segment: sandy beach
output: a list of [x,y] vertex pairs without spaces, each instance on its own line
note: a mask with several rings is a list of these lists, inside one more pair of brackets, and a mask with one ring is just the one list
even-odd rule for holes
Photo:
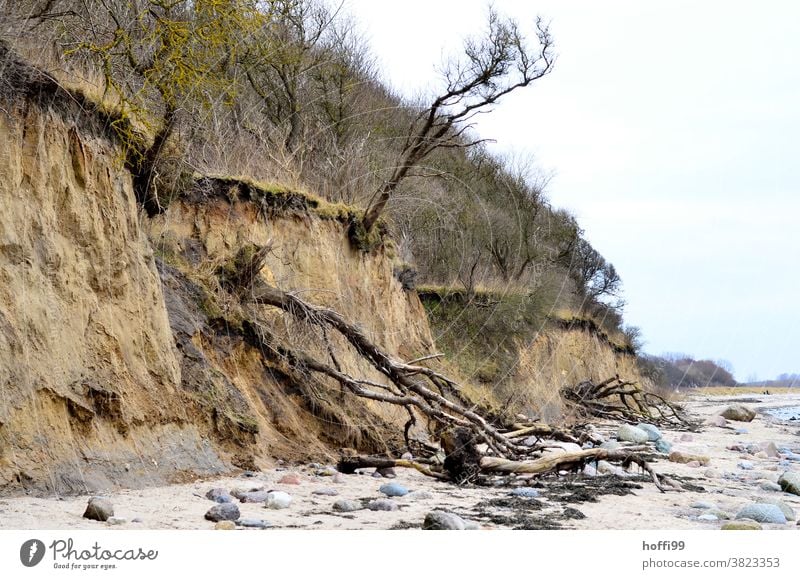
[[[800,472],[800,463],[792,456],[800,452],[800,422],[779,420],[767,413],[773,408],[800,406],[800,394],[790,395],[720,397],[694,396],[685,399],[686,408],[699,419],[707,420],[735,401],[742,401],[759,413],[752,422],[730,422],[724,427],[708,425],[699,433],[663,431],[663,438],[676,449],[709,457],[707,466],[671,462],[664,454],[652,464],[656,473],[677,480],[685,490],[661,493],[649,478],[633,473],[591,475],[570,473],[534,478],[514,477],[513,485],[535,488],[539,496],[531,498],[510,495],[513,487],[458,486],[433,480],[415,471],[398,468],[396,479],[376,478],[370,473],[331,476],[324,465],[289,465],[266,472],[139,490],[119,490],[108,494],[118,521],[114,524],[83,519],[88,496],[41,498],[23,496],[0,499],[0,529],[213,529],[216,524],[203,516],[215,503],[204,497],[210,489],[221,488],[229,491],[278,490],[291,494],[292,505],[282,510],[266,509],[263,503],[238,503],[242,518],[263,521],[268,528],[315,529],[391,529],[420,528],[427,513],[434,510],[452,512],[487,529],[719,529],[727,515],[732,519],[745,504],[778,499],[800,513],[800,496],[768,488],[767,481],[775,483],[784,471]],[[332,504],[341,499],[366,503],[384,497],[378,488],[393,481],[413,492],[394,498],[397,510],[375,511],[364,508],[351,512],[336,512]],[[772,441],[783,456],[767,456],[756,447]],[[784,524],[763,524],[768,529],[800,530],[794,519]],[[618,425],[598,423],[598,430],[612,440]],[[292,472],[299,476],[300,485],[278,482]]]

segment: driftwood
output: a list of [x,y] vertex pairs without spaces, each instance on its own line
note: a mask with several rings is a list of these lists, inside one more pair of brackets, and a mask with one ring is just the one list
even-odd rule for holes
[[337,470],[345,474],[353,474],[357,469],[366,468],[374,468],[378,469],[402,467],[403,468],[412,468],[425,475],[442,480],[449,480],[449,477],[444,473],[433,470],[428,466],[417,461],[402,459],[395,459],[376,457],[369,457],[357,456],[355,457],[342,457],[337,465]]
[[646,422],[660,426],[693,430],[699,426],[690,420],[679,406],[671,403],[659,395],[645,391],[636,383],[623,380],[616,376],[597,384],[587,380],[574,386],[568,386],[561,389],[561,397],[581,413],[601,418],[631,423]]
[[645,459],[634,453],[622,451],[614,451],[598,448],[569,453],[556,454],[531,461],[513,461],[496,457],[484,457],[480,462],[481,469],[485,471],[521,474],[542,474],[560,470],[565,470],[581,468],[587,463],[602,460],[622,462],[623,468],[627,468],[630,464],[636,464],[651,476],[656,486],[662,493],[666,491],[655,472],[651,468]]

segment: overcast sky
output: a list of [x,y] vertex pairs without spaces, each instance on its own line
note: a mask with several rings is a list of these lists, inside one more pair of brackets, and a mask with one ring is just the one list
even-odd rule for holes
[[[495,1],[498,10],[531,24],[538,13],[550,20],[558,57],[554,72],[523,92],[513,94],[479,122],[480,135],[496,139],[498,149],[534,155],[538,165],[553,176],[547,190],[553,205],[573,210],[591,243],[618,268],[624,281],[627,323],[642,327],[649,353],[679,352],[732,362],[737,379],[773,377],[782,372],[800,372],[800,231],[800,160],[798,156],[800,133],[800,2],[631,1]],[[435,77],[434,67],[459,48],[461,38],[483,27],[486,3],[477,0],[384,2],[347,0],[346,7],[356,16],[392,85],[407,93],[424,90]]]

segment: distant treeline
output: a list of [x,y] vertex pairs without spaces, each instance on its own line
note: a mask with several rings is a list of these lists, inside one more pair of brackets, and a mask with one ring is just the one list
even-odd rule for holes
[[656,385],[665,388],[695,388],[709,386],[739,386],[732,373],[733,369],[728,361],[697,360],[686,354],[665,354],[658,356],[644,354],[640,356],[640,365],[644,374],[651,378]]
[[800,387],[800,374],[793,374],[786,373],[779,375],[776,379],[757,381],[750,381],[746,384],[749,386],[755,386],[769,388],[779,388]]

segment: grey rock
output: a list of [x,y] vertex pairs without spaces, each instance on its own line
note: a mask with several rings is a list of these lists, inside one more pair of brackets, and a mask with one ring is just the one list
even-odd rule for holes
[[383,474],[382,476],[377,470],[373,472],[371,476],[374,478],[383,478]]
[[352,512],[364,509],[361,502],[352,500],[341,499],[336,501],[333,505],[333,510],[339,512]]
[[398,483],[393,482],[388,484],[382,485],[379,489],[379,491],[387,496],[392,497],[399,497],[404,496],[409,493],[408,489]]
[[760,499],[757,503],[764,504],[769,504],[777,506],[781,511],[784,515],[787,521],[796,521],[796,516],[795,511],[786,503],[778,499]]
[[123,517],[118,517],[112,516],[108,518],[106,522],[110,525],[122,525],[128,523],[127,519]]
[[583,472],[584,476],[590,477],[594,477],[598,476],[598,473],[595,467],[589,464],[588,464],[584,467]]
[[530,487],[519,487],[510,491],[510,494],[514,496],[525,497],[530,498],[539,496],[539,492],[537,489]]
[[711,509],[716,508],[715,504],[709,501],[705,501],[701,500],[702,501],[697,501],[691,504],[691,508],[700,509]]
[[767,480],[759,482],[759,488],[763,490],[777,492],[781,491],[782,489],[780,485],[774,482]]
[[387,478],[394,478],[396,477],[396,473],[394,468],[390,467],[386,467],[386,468],[377,469],[377,471],[382,477]]
[[247,528],[266,529],[271,527],[273,525],[267,521],[262,519],[248,518],[241,518],[234,522],[238,526]]
[[422,526],[423,530],[467,530],[471,528],[477,528],[477,524],[469,525],[467,521],[452,513],[441,511],[430,511],[425,518]]
[[238,506],[233,503],[222,503],[216,505],[207,511],[205,515],[205,519],[215,522],[224,521],[234,521],[240,518],[240,512]]
[[206,493],[205,497],[208,499],[218,503],[226,503],[233,502],[234,498],[226,489],[222,488],[212,488]]
[[412,500],[429,500],[434,498],[433,493],[423,490],[419,490],[415,491],[411,491],[406,497]]
[[735,519],[750,519],[760,523],[783,524],[787,522],[786,517],[778,506],[771,504],[767,504],[751,503],[743,507],[736,515]]
[[139,517],[135,517],[130,521],[133,523],[143,523],[143,519]]
[[745,470],[753,470],[754,466],[754,465],[751,461],[743,460],[737,464],[738,468]]
[[399,506],[395,501],[388,499],[375,499],[377,500],[370,501],[367,506],[368,509],[374,511],[393,511],[398,510]]
[[655,443],[655,447],[658,452],[665,454],[669,454],[672,448],[672,444],[665,440],[666,439],[660,438]]
[[750,422],[755,418],[756,412],[751,408],[741,404],[733,404],[720,413],[721,416],[728,420],[743,422]]
[[112,502],[106,498],[100,497],[93,497],[89,499],[83,518],[100,521],[106,521],[115,514]]
[[712,515],[716,517],[721,520],[728,520],[732,518],[730,514],[717,508],[713,508],[708,510],[706,514]]
[[650,424],[644,423],[640,423],[635,426],[643,431],[647,432],[650,441],[654,442],[662,438],[662,434],[660,430],[655,426]]
[[746,428],[739,428],[735,430],[735,432],[737,435],[748,434],[749,432],[750,431]]
[[720,519],[715,515],[710,513],[706,513],[697,517],[697,520],[706,521],[717,521]]
[[727,421],[722,415],[718,415],[710,418],[705,422],[710,425],[719,427],[723,427],[727,426]]
[[312,492],[313,495],[328,496],[336,496],[340,493],[335,489],[327,487],[325,488],[317,489]]
[[413,456],[410,452],[406,452],[401,455],[401,459],[406,460],[413,460]]
[[619,442],[613,441],[606,441],[600,445],[600,448],[610,450],[617,450],[621,448],[622,448],[622,446]]
[[800,496],[800,474],[788,471],[782,474],[778,481],[778,483],[783,491]]
[[263,503],[267,500],[269,492],[263,490],[258,491],[254,491],[242,493],[239,498],[242,503]]
[[619,441],[623,441],[641,444],[649,441],[649,433],[629,424],[622,424],[617,431],[617,438]]

